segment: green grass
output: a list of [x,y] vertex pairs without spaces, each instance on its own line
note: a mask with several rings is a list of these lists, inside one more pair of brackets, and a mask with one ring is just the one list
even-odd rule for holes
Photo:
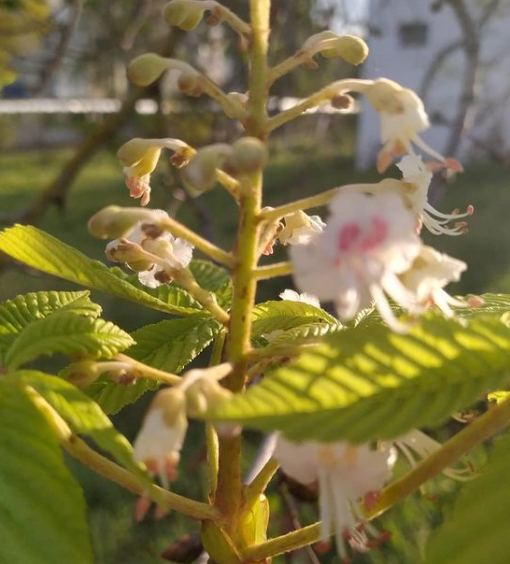
[[[443,199],[435,204],[442,212],[474,204],[476,214],[469,220],[470,230],[466,237],[426,237],[428,243],[467,262],[470,268],[453,291],[460,293],[480,293],[486,290],[510,292],[510,244],[507,215],[510,208],[510,172],[493,165],[478,165],[470,168],[448,187]],[[147,564],[159,561],[158,554],[175,538],[196,529],[196,525],[174,514],[161,521],[135,525],[132,517],[134,508],[132,496],[73,463],[72,467],[84,485],[90,508],[90,522],[97,554],[96,564]],[[93,213],[108,204],[137,205],[128,197],[120,167],[111,153],[102,152],[84,169],[68,196],[64,213],[51,208],[38,226],[92,257],[102,259],[105,243],[94,239],[87,233],[86,222]],[[355,172],[349,160],[334,153],[321,154],[309,150],[291,154],[279,154],[267,170],[264,205],[276,205],[346,183],[378,180],[373,170],[362,174]],[[23,208],[58,171],[68,154],[64,151],[21,154],[0,154],[0,211],[4,213]],[[225,192],[219,188],[202,196],[198,201],[201,210],[205,211],[216,243],[228,249],[232,246],[236,227],[236,206]],[[12,267],[0,272],[0,300],[29,291],[70,288],[71,284],[34,272]],[[205,478],[202,470],[195,472],[194,465],[203,453],[202,428],[194,425],[188,441],[177,491],[198,498],[202,497]],[[162,318],[162,314],[142,309],[107,296],[93,294],[105,309],[104,316],[129,330]],[[115,421],[122,432],[133,439],[148,398],[127,409]],[[153,181],[153,207],[166,207],[173,204],[171,176],[157,173]],[[399,556],[389,548],[380,554],[378,562],[412,562],[412,556],[406,559],[403,538],[394,537]],[[200,231],[204,224],[191,204],[185,203],[178,209],[177,218]],[[262,284],[258,298],[266,300],[290,285],[290,280],[283,279]],[[285,251],[280,248],[266,262],[285,259]],[[253,446],[247,451],[253,454]]]

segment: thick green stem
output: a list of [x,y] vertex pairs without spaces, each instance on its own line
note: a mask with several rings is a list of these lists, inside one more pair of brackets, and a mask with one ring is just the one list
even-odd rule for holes
[[142,476],[138,476],[109,460],[92,449],[82,440],[74,434],[66,422],[54,409],[49,403],[32,388],[27,386],[26,391],[33,403],[45,417],[48,423],[62,447],[75,458],[99,474],[132,492],[146,497],[166,510],[175,510],[194,519],[201,520],[218,520],[219,514],[215,508],[209,505],[189,499],[148,483]]
[[[251,273],[257,267],[260,223],[258,217],[261,207],[263,172],[259,170],[241,180],[240,215],[235,254],[236,262],[233,272],[234,293],[229,328],[229,336],[227,344],[227,358],[235,366],[232,374],[225,380],[225,384],[230,390],[237,392],[242,390],[245,382],[247,365],[246,353],[250,350],[251,330],[251,313],[255,300],[257,282]],[[252,30],[250,46],[250,85],[248,110],[249,118],[246,125],[247,134],[265,139],[267,118],[266,112],[267,90],[267,44],[269,32],[270,0],[251,0],[251,10]],[[241,458],[241,436],[219,438],[219,471],[215,502],[228,524],[227,531],[234,539],[239,535],[237,523],[242,503]]]
[[[416,466],[413,470],[383,490],[375,506],[366,512],[367,519],[370,520],[378,516],[403,499],[418,489],[426,482],[454,463],[464,454],[502,430],[510,424],[510,399],[491,409],[444,444],[439,450]],[[320,523],[316,523],[285,535],[246,549],[242,555],[244,561],[258,561],[306,546],[320,540]]]

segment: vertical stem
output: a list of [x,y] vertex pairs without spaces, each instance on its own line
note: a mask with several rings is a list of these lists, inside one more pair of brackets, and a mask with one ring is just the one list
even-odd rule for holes
[[[234,293],[227,346],[227,358],[234,366],[233,372],[225,381],[225,385],[234,392],[242,391],[245,382],[247,365],[246,354],[250,348],[251,330],[251,313],[255,300],[257,282],[252,274],[257,265],[258,259],[259,222],[258,218],[261,208],[263,171],[259,170],[245,177],[241,183],[240,214],[235,254],[236,262],[233,273],[234,285]],[[251,0],[252,33],[250,47],[250,87],[247,130],[247,134],[265,139],[267,128],[266,102],[267,98],[267,46],[269,27],[270,0]],[[238,521],[242,500],[241,455],[241,437],[219,437],[219,472],[215,503],[222,513],[228,526],[228,532],[234,540],[239,532]]]

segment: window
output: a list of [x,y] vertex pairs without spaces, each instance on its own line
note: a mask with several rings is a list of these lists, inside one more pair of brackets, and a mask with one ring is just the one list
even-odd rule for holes
[[410,23],[405,23],[400,25],[399,30],[399,41],[401,46],[410,48],[423,46],[427,43],[428,33],[428,25],[423,22],[414,22]]

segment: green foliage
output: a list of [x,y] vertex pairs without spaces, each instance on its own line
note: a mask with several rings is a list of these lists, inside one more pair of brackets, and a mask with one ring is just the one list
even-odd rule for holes
[[[186,318],[167,320],[141,328],[132,334],[136,344],[127,351],[128,355],[155,368],[174,373],[179,373],[189,363],[200,354],[205,347],[217,336],[221,329],[221,325],[213,318],[202,315],[195,315]],[[127,404],[134,402],[146,391],[155,389],[159,386],[157,382],[145,379],[140,379],[131,386],[123,386],[112,382],[106,378],[101,378],[87,388],[87,393],[96,400],[106,413],[115,413]]]
[[4,362],[5,353],[17,337],[30,323],[48,316],[57,311],[71,312],[79,315],[97,317],[101,312],[101,307],[90,301],[88,291],[80,292],[40,292],[21,295],[0,304],[0,363]]
[[209,291],[215,294],[220,306],[227,309],[231,306],[233,291],[233,287],[231,278],[227,270],[215,265],[209,261],[201,260],[193,260],[189,267],[198,284],[204,289]]
[[508,432],[496,445],[480,477],[464,486],[452,513],[440,529],[432,538],[427,548],[427,564],[479,564],[484,562],[492,564],[505,564],[509,561],[510,547],[510,538],[508,534],[508,514],[510,510],[510,489],[506,487],[510,465],[510,436]]
[[183,294],[182,290],[168,292],[164,301],[129,283],[119,268],[110,269],[100,262],[90,259],[78,251],[60,241],[54,237],[34,227],[17,225],[0,233],[0,250],[12,257],[32,267],[52,275],[74,282],[83,286],[99,290],[153,309],[172,314],[185,315],[196,312],[196,308],[180,305]]
[[12,343],[5,355],[5,363],[8,368],[16,368],[43,355],[51,355],[57,353],[83,357],[102,358],[111,358],[117,353],[127,348],[133,344],[133,340],[129,335],[113,324],[104,320],[81,316],[67,312],[57,312],[48,317],[34,321],[23,330]]
[[0,564],[53,564],[57,563],[92,564],[93,560],[85,514],[85,503],[80,488],[68,471],[63,461],[60,449],[44,418],[22,391],[4,379],[0,379],[0,482]]
[[252,318],[253,319],[252,332],[253,337],[255,338],[270,334],[275,331],[287,331],[296,327],[316,323],[323,323],[338,326],[338,321],[322,309],[303,302],[289,301],[284,300],[282,301],[270,301],[259,304],[253,309]]
[[133,460],[133,450],[127,439],[114,428],[110,420],[95,402],[74,386],[57,377],[34,371],[18,371],[12,376],[35,389],[60,415],[69,425],[73,432],[92,438],[100,449],[110,454],[122,465],[133,472],[148,479],[144,471],[138,463]]
[[510,381],[510,330],[498,318],[484,317],[463,323],[428,314],[408,335],[399,335],[380,325],[376,325],[343,331],[327,337],[324,343],[305,351],[297,360],[279,368],[242,396],[238,396],[210,415],[216,421],[235,421],[263,430],[281,430],[291,439],[299,440],[314,439],[325,441],[344,439],[357,443],[378,439],[392,439],[415,427],[440,425],[453,412],[470,404],[481,394]]

